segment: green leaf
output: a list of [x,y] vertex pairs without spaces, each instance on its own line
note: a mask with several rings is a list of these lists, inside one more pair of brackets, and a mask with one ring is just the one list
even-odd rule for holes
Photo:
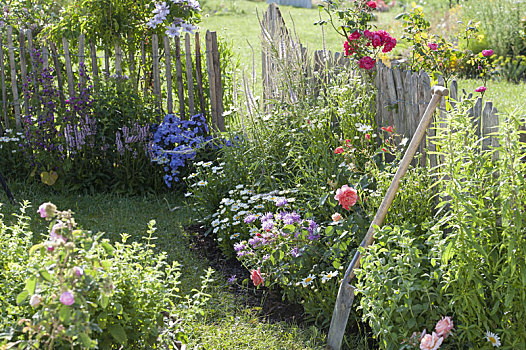
[[25,289],[29,294],[33,295],[35,292],[37,279],[36,276],[30,276],[26,281]]
[[49,282],[53,281],[52,280],[51,276],[47,270],[43,269],[42,268],[39,272],[39,275],[45,280]]
[[27,298],[29,294],[27,290],[23,290],[22,292],[17,295],[16,301],[17,305],[19,305]]
[[102,247],[103,247],[107,254],[112,255],[113,255],[114,251],[114,247],[109,243],[105,241],[101,243]]
[[332,264],[335,269],[338,269],[342,266],[341,265],[338,261],[333,261],[333,262]]
[[31,255],[35,253],[35,251],[36,251],[44,247],[44,244],[42,243],[38,243],[40,244],[37,244],[31,247],[29,251],[29,255]]
[[109,302],[109,297],[105,296],[106,295],[101,295],[100,300],[101,307],[104,309],[106,308]]
[[114,337],[116,341],[123,345],[127,345],[127,336],[125,331],[123,327],[119,324],[114,324],[109,327],[110,334]]
[[68,305],[62,305],[59,311],[59,320],[67,324],[68,323],[70,318],[71,310]]
[[79,339],[81,343],[84,348],[90,348],[91,346],[91,342],[92,342],[90,337],[85,333],[80,333],[78,336]]
[[320,207],[324,205],[329,195],[328,193],[326,194],[320,198],[319,205]]
[[102,260],[101,263],[102,267],[106,270],[109,270],[111,268],[112,264],[111,260]]

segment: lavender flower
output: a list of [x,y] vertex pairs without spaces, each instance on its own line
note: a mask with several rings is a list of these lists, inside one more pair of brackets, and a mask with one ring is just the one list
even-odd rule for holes
[[257,216],[253,214],[251,214],[247,215],[244,219],[244,222],[247,224],[251,223],[257,219]]
[[262,225],[265,221],[269,220],[272,220],[274,217],[275,216],[271,213],[269,212],[267,213],[261,217],[261,220],[260,218]]
[[226,281],[230,284],[234,284],[237,280],[235,273],[234,275],[233,275]]
[[274,221],[272,220],[266,220],[268,221],[264,221],[262,225],[263,230],[268,231],[272,230],[274,226]]
[[245,249],[245,244],[242,242],[238,242],[240,243],[235,243],[234,245],[234,249],[237,253],[238,252],[242,250]]
[[277,207],[279,207],[284,206],[288,204],[288,202],[286,198],[278,198],[275,203]]
[[295,223],[299,223],[301,219],[301,216],[295,212],[291,212],[293,213],[286,214],[283,219],[283,222],[287,225],[293,224]]
[[291,256],[295,258],[299,256],[300,255],[299,252],[299,248],[295,247],[297,248],[293,248],[290,252]]

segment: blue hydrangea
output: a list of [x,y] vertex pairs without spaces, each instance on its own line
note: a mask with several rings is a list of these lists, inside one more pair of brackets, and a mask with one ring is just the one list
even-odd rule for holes
[[178,176],[180,172],[189,162],[195,158],[197,149],[205,147],[211,139],[205,117],[201,114],[194,115],[190,120],[182,120],[177,116],[173,114],[167,114],[160,125],[154,127],[154,132],[152,150],[152,161],[164,166],[165,173],[164,178],[165,183],[169,187],[180,180]]

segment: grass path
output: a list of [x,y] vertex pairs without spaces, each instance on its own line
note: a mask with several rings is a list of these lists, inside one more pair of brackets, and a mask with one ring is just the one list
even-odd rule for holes
[[[37,217],[36,209],[42,202],[51,201],[61,209],[70,209],[75,212],[75,219],[82,228],[97,232],[106,232],[106,237],[117,241],[122,233],[129,233],[134,240],[140,241],[146,232],[147,224],[152,219],[156,220],[157,247],[168,253],[169,259],[179,261],[182,265],[182,278],[181,291],[188,291],[199,286],[200,277],[209,266],[207,260],[198,257],[190,248],[190,240],[183,227],[189,223],[190,213],[178,197],[171,195],[162,195],[147,197],[122,197],[105,194],[89,195],[71,195],[57,194],[50,191],[37,190],[26,185],[12,184],[11,189],[17,200],[30,200],[33,206],[28,211],[32,218],[31,229],[36,233],[43,233],[47,228],[47,223]],[[190,340],[190,349],[321,349],[325,336],[313,328],[304,329],[300,327],[283,323],[266,323],[258,317],[259,309],[240,302],[239,298],[229,292],[225,277],[216,272],[211,290],[212,298],[205,307],[205,315],[200,321],[194,324],[187,330]],[[4,214],[4,221],[12,220],[11,214],[17,211],[18,206],[6,203],[0,207],[0,213]],[[8,201],[4,193],[0,191],[0,203]],[[174,206],[181,206],[179,210],[170,211]]]

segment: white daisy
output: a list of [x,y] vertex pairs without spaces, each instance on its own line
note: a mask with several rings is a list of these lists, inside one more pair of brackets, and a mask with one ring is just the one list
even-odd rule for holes
[[189,179],[191,179],[197,176],[197,173],[193,173],[189,175],[188,178]]
[[333,271],[328,273],[322,277],[322,283],[324,283],[329,280],[337,276],[338,275],[338,271]]
[[212,221],[211,225],[214,227],[216,227],[220,224],[220,220],[219,219],[215,219],[217,220]]
[[188,192],[184,194],[185,197],[189,197],[193,195],[192,194],[191,192]]
[[209,167],[213,164],[210,160],[209,162],[203,163],[202,166],[205,167]]
[[240,235],[240,233],[235,233],[231,235],[230,238],[232,240],[238,238]]
[[205,186],[209,183],[206,181],[202,180],[197,183],[199,186]]
[[305,279],[300,282],[303,286],[303,287],[307,287],[308,286],[312,283],[315,278],[315,276],[311,274],[305,278]]
[[243,188],[245,186],[242,184],[240,184],[236,186],[236,190],[237,188],[238,190]]
[[235,204],[231,206],[231,210],[234,211],[238,211],[240,208],[241,207],[237,204]]
[[489,331],[487,331],[486,334],[486,340],[491,343],[494,347],[499,347],[501,346],[500,337],[496,334]]

